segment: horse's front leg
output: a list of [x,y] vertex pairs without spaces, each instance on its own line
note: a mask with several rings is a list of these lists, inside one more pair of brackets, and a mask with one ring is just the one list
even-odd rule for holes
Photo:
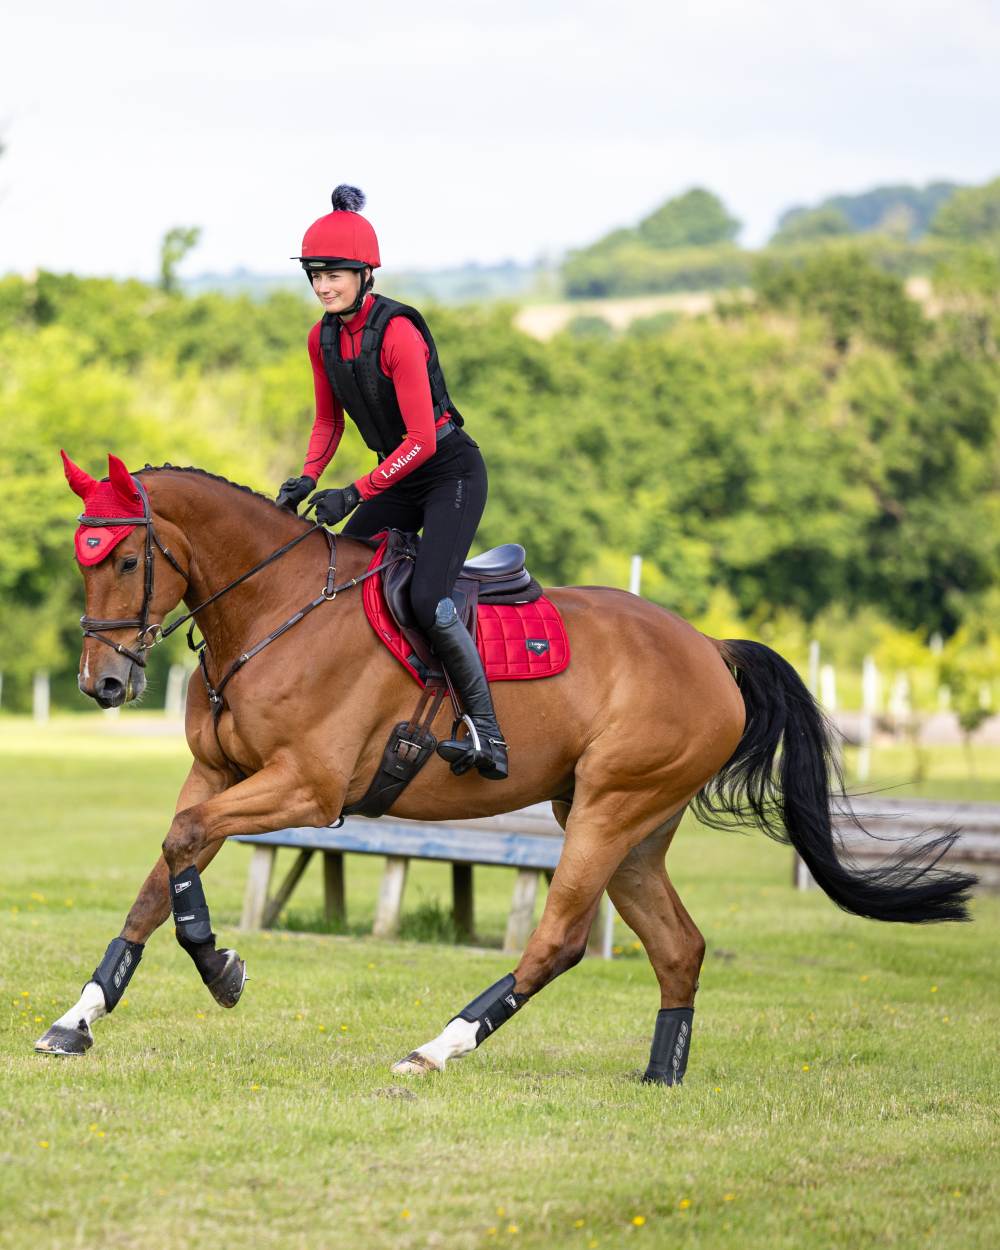
[[169,895],[178,943],[188,952],[207,987],[220,1005],[230,1007],[238,1001],[246,978],[245,966],[235,950],[217,948],[199,868],[201,855],[213,844],[217,846],[231,834],[249,834],[267,832],[290,825],[324,823],[338,815],[339,805],[329,808],[330,795],[326,795],[322,809],[315,790],[290,762],[275,762],[225,792],[177,813],[162,846],[168,872]]
[[[91,1029],[95,1021],[113,1011],[121,999],[142,955],[148,937],[171,915],[167,865],[162,854],[140,890],[119,936],[111,941],[103,958],[84,987],[77,1002],[55,1022],[34,1045],[41,1054],[82,1055],[94,1044]],[[178,795],[176,811],[181,811],[221,793],[230,783],[229,774],[195,761]],[[221,841],[205,846],[198,858],[198,866],[203,871],[221,847]]]

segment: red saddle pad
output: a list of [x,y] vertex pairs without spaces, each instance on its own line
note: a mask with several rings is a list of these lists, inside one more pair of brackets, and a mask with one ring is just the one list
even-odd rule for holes
[[[488,680],[493,681],[535,679],[559,674],[568,666],[570,658],[569,642],[561,616],[553,603],[543,596],[533,602],[524,604],[478,604],[477,643]],[[381,576],[376,576],[365,581],[362,586],[365,614],[377,636],[420,685],[424,684],[418,672],[408,661],[411,650],[390,613],[384,597]],[[375,552],[369,568],[374,568],[384,557],[385,545],[384,541]]]

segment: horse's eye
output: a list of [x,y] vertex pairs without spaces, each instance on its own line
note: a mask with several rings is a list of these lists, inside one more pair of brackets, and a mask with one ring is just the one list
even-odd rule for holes
[[128,556],[123,561],[121,567],[122,572],[130,572],[135,570],[138,565],[138,559],[134,556]]

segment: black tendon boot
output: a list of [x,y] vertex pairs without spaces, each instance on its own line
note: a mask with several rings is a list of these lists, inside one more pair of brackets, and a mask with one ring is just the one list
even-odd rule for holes
[[497,722],[489,687],[477,648],[470,634],[460,620],[454,602],[446,597],[436,607],[434,625],[427,633],[466,712],[466,723],[470,730],[468,738],[443,741],[437,747],[438,755],[450,762],[453,773],[461,775],[474,765],[483,777],[500,780],[508,776],[507,747]]

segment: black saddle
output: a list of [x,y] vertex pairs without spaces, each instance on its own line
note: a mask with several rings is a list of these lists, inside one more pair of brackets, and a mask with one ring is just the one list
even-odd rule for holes
[[[477,606],[480,601],[501,604],[530,603],[541,597],[543,589],[525,567],[525,549],[518,544],[505,544],[484,552],[463,566],[452,593],[460,618],[475,640],[477,629]],[[429,676],[440,675],[441,666],[413,615],[409,595],[415,560],[421,538],[417,535],[389,529],[385,555],[387,559],[404,556],[382,575],[384,595],[389,610],[411,650],[408,661],[425,682]]]
[[[466,563],[461,570],[452,596],[463,620],[475,638],[475,609],[478,601],[509,604],[533,602],[541,596],[542,588],[525,567],[526,551],[520,544],[509,543],[490,549]],[[418,629],[410,604],[409,589],[420,540],[419,536],[390,529],[386,554],[387,558],[402,555],[410,557],[399,561],[383,575],[383,586],[387,605],[397,624],[407,633]]]

